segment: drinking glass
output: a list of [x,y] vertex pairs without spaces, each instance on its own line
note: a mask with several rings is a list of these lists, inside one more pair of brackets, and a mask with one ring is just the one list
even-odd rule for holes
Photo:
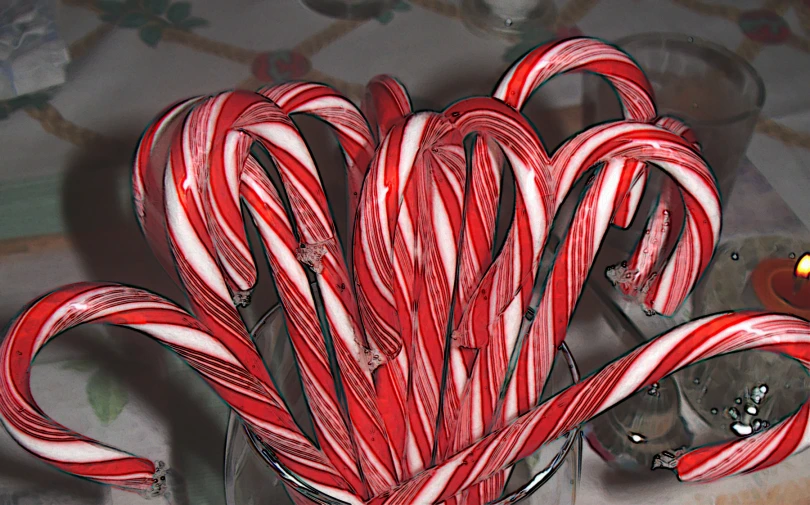
[[556,6],[553,0],[461,0],[461,17],[466,26],[476,33],[510,38],[516,38],[529,33],[541,34],[552,25],[556,17]]
[[[704,156],[717,177],[722,201],[726,202],[733,188],[739,166],[745,154],[765,99],[765,91],[762,79],[746,60],[720,45],[688,35],[665,33],[649,33],[622,38],[614,44],[629,54],[643,70],[653,87],[659,114],[675,116],[686,122],[695,132]],[[593,75],[587,75],[584,81],[584,96],[583,105],[585,124],[590,125],[622,117],[619,103],[613,90],[604,79]],[[647,191],[647,195],[657,194],[657,191]]]
[[[295,477],[284,469],[269,450],[247,429],[235,414],[231,413],[227,435],[225,461],[226,505],[292,504],[284,485],[296,485]],[[582,439],[578,429],[549,444],[516,465],[503,497],[490,505],[504,505],[517,502],[528,505],[574,505],[579,481],[582,451]],[[303,394],[292,348],[287,334],[282,310],[277,307],[268,312],[256,326],[251,334],[270,371],[281,394],[303,431],[312,437],[314,433]],[[579,380],[575,362],[567,347],[562,346],[544,394],[545,399]],[[315,502],[332,505],[343,503],[332,498],[304,489]]]
[[361,20],[374,18],[393,8],[400,0],[299,0],[303,5],[312,10],[326,16],[334,18],[352,20]]

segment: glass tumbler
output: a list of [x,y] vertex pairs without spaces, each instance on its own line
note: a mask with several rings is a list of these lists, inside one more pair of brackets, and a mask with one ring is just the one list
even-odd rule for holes
[[298,0],[306,7],[320,14],[334,18],[350,20],[361,20],[374,18],[393,8],[400,0]]
[[466,26],[474,32],[481,34],[509,38],[518,38],[522,35],[533,33],[540,33],[552,26],[556,18],[556,6],[554,0],[461,0],[461,17]]
[[[692,127],[700,143],[703,154],[717,177],[722,201],[726,202],[733,188],[738,168],[745,154],[765,99],[765,91],[762,79],[746,60],[722,46],[687,35],[663,33],[647,33],[628,37],[615,41],[615,45],[630,55],[643,70],[653,86],[658,114],[678,117]],[[585,124],[589,125],[623,117],[614,91],[605,79],[589,74],[584,81],[583,107]]]
[[[245,426],[233,412],[230,417],[226,443],[225,466],[226,505],[292,504],[284,485],[297,486],[296,477],[285,470]],[[516,465],[504,496],[490,505],[505,505],[510,502],[530,505],[574,505],[579,481],[582,452],[582,438],[578,429],[544,447]],[[304,432],[313,437],[312,426],[286,329],[282,310],[277,307],[268,312],[253,330],[252,335],[260,352],[264,358],[282,396]],[[573,384],[579,377],[574,360],[567,347],[562,346],[543,397],[546,398]],[[344,503],[333,498],[304,489],[313,502],[332,505]]]

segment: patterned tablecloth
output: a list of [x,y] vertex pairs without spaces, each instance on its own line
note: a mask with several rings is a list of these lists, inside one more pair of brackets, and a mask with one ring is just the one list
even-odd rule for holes
[[[726,45],[751,61],[766,83],[768,99],[747,155],[752,162],[734,193],[747,195],[726,218],[727,229],[762,230],[787,219],[810,228],[810,56],[810,0],[559,0],[556,25],[525,40],[509,41],[477,38],[460,23],[455,3],[435,0],[404,1],[379,18],[364,22],[335,21],[307,10],[294,0],[169,1],[63,0],[57,7],[59,32],[69,45],[71,60],[67,83],[54,93],[28,95],[0,104],[0,322],[5,325],[25,302],[53,287],[78,280],[111,280],[140,285],[181,300],[140,237],[129,201],[128,176],[132,152],[140,132],[159,109],[180,98],[234,87],[255,88],[263,84],[297,77],[332,83],[356,100],[365,81],[379,73],[392,73],[403,80],[421,105],[440,106],[464,95],[489,93],[508,64],[533,44],[556,34],[583,33],[611,40],[634,33],[660,31],[687,33]],[[49,414],[71,428],[139,454],[166,460],[180,477],[174,493],[177,503],[216,505],[223,504],[222,460],[227,409],[185,365],[153,343],[126,332],[96,328],[75,330],[47,347],[34,365],[33,386],[36,399]],[[586,452],[580,503],[639,504],[662,502],[694,505],[810,503],[810,453],[793,459],[775,469],[706,486],[681,485],[667,472],[628,476],[609,469],[592,452]],[[57,504],[140,504],[140,498],[68,477],[29,457],[0,432],[0,503],[12,505]],[[563,137],[580,100],[580,80],[568,75],[549,84],[533,100],[533,117],[545,135]],[[570,339],[576,351],[579,336],[605,332],[600,318],[576,319]],[[276,302],[269,289],[256,295],[250,321]],[[603,355],[611,353],[607,338]]]

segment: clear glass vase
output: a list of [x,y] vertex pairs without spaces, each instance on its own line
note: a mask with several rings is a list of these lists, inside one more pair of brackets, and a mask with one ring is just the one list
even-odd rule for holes
[[[277,462],[270,451],[262,446],[232,411],[227,434],[225,462],[226,505],[275,505],[292,504],[285,487],[292,486],[308,495],[317,503],[338,504],[342,502],[301,487],[301,482]],[[578,429],[547,445],[516,465],[504,495],[492,504],[518,503],[529,505],[574,505],[579,484],[582,453],[582,437]],[[313,432],[306,401],[303,395],[291,345],[287,334],[282,310],[277,307],[268,312],[257,324],[251,334],[288,406],[303,430],[312,436]],[[580,379],[573,357],[565,345],[560,348],[544,397],[555,394]]]

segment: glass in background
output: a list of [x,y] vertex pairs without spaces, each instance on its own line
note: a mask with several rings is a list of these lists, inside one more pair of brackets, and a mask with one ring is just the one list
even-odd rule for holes
[[361,20],[374,18],[380,15],[394,7],[398,0],[299,0],[303,5],[312,10],[326,16],[334,18],[352,20]]
[[465,24],[473,31],[481,34],[512,38],[517,38],[526,33],[535,33],[551,26],[556,18],[556,6],[554,0],[461,0],[461,17]]
[[[615,41],[615,45],[630,55],[644,71],[653,87],[659,114],[676,116],[692,127],[701,145],[703,154],[717,177],[722,201],[726,202],[733,188],[739,166],[745,154],[765,99],[764,83],[754,68],[744,59],[722,46],[687,35],[660,33],[651,33],[631,36]],[[623,117],[614,91],[604,79],[594,75],[586,75],[584,82],[583,106],[585,124],[590,125]],[[660,170],[653,170],[650,191],[646,191],[645,206],[639,210],[645,211],[657,193],[661,178]],[[636,221],[643,225],[643,218]]]

